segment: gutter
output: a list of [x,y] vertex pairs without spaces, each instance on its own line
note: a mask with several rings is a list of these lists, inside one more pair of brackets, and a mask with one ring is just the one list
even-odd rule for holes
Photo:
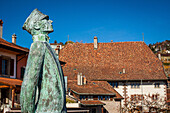
[[109,94],[105,94],[97,93],[99,94],[95,93],[97,94],[91,93],[79,93],[71,89],[71,91],[72,91],[77,94],[80,95],[104,95],[115,96],[116,94],[115,93]]

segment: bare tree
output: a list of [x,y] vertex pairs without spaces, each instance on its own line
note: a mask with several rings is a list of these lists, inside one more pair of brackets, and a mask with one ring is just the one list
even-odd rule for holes
[[167,111],[167,109],[166,98],[160,97],[159,94],[155,94],[153,95],[147,94],[149,95],[131,95],[131,97],[127,97],[127,99],[126,103],[122,109],[122,112],[125,113],[133,113],[148,112],[154,112],[158,113],[162,112],[162,113]]

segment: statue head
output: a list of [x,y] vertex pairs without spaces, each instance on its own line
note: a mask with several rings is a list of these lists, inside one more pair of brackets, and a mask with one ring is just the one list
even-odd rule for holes
[[53,21],[49,20],[49,16],[42,13],[37,9],[34,9],[30,15],[28,17],[25,22],[23,26],[23,29],[27,31],[32,35],[44,34],[47,35],[52,32],[53,32],[52,22]]

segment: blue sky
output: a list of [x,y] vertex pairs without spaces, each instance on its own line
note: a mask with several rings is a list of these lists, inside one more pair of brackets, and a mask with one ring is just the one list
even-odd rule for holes
[[50,43],[53,43],[55,39],[58,42],[66,42],[69,34],[69,40],[74,42],[78,42],[82,41],[85,43],[93,43],[93,37],[97,36],[100,42],[110,42],[112,39],[114,42],[135,41],[143,41],[142,34],[144,32],[144,40],[146,44],[159,42],[170,39],[170,0],[0,0],[0,19],[2,19],[4,23],[3,26],[3,38],[11,43],[11,37],[14,32],[17,36],[17,44],[25,47],[29,48],[32,42],[32,36],[26,31],[22,30],[22,26],[29,15],[36,7],[43,13],[49,16],[53,23],[54,33],[49,34],[50,38]]

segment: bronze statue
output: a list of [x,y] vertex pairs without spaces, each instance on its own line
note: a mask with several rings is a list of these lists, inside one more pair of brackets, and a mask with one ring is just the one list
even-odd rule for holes
[[48,34],[52,32],[53,32],[52,22],[53,21],[49,20],[49,16],[45,15],[36,9],[32,11],[32,12],[26,20],[23,26],[23,29],[27,31],[32,35],[33,41],[30,50],[27,62],[26,71],[25,69],[24,79],[22,84],[20,97],[21,111],[24,113],[66,113],[66,106],[65,91],[65,87],[63,73],[58,59],[54,51],[51,47],[49,43],[49,39]]

